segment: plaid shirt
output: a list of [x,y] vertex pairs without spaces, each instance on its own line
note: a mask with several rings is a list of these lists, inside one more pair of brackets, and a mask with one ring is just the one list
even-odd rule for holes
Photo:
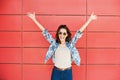
[[[76,65],[80,66],[80,61],[81,61],[79,53],[75,46],[75,44],[80,37],[82,36],[82,32],[79,30],[78,30],[73,38],[70,42],[66,42],[66,46],[68,47],[70,51],[72,56],[71,57],[72,59],[71,60],[75,62]],[[59,43],[57,43],[55,39],[53,39],[51,34],[45,29],[42,33],[45,37],[46,39],[50,44],[49,48],[46,54],[45,61],[45,63],[52,57],[53,64],[55,61],[55,55],[54,54],[59,45]]]

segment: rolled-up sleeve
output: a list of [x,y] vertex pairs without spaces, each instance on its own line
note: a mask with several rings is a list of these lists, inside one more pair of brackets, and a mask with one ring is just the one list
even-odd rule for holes
[[43,30],[42,35],[43,33],[43,35],[50,44],[54,41],[55,41],[52,37],[52,36],[47,30],[48,29]]
[[71,40],[72,44],[75,44],[79,38],[81,38],[83,34],[79,29],[75,34],[75,35],[72,40],[72,42]]

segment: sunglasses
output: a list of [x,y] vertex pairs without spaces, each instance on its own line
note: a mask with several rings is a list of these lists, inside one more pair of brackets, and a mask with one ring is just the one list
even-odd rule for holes
[[59,32],[59,35],[63,35],[62,34],[65,36],[68,34],[64,32],[65,33]]

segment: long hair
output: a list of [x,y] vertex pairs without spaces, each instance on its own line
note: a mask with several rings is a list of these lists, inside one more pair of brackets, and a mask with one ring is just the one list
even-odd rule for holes
[[65,25],[60,25],[57,30],[56,35],[56,41],[57,43],[61,43],[59,37],[59,33],[60,29],[65,29],[66,30],[68,35],[65,40],[67,42],[71,41],[71,34],[69,28]]

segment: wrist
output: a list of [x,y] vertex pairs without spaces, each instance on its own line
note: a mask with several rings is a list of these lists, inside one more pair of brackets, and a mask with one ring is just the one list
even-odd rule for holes
[[33,21],[36,21],[36,18],[32,18]]
[[88,22],[91,22],[92,20],[93,19],[89,18]]

